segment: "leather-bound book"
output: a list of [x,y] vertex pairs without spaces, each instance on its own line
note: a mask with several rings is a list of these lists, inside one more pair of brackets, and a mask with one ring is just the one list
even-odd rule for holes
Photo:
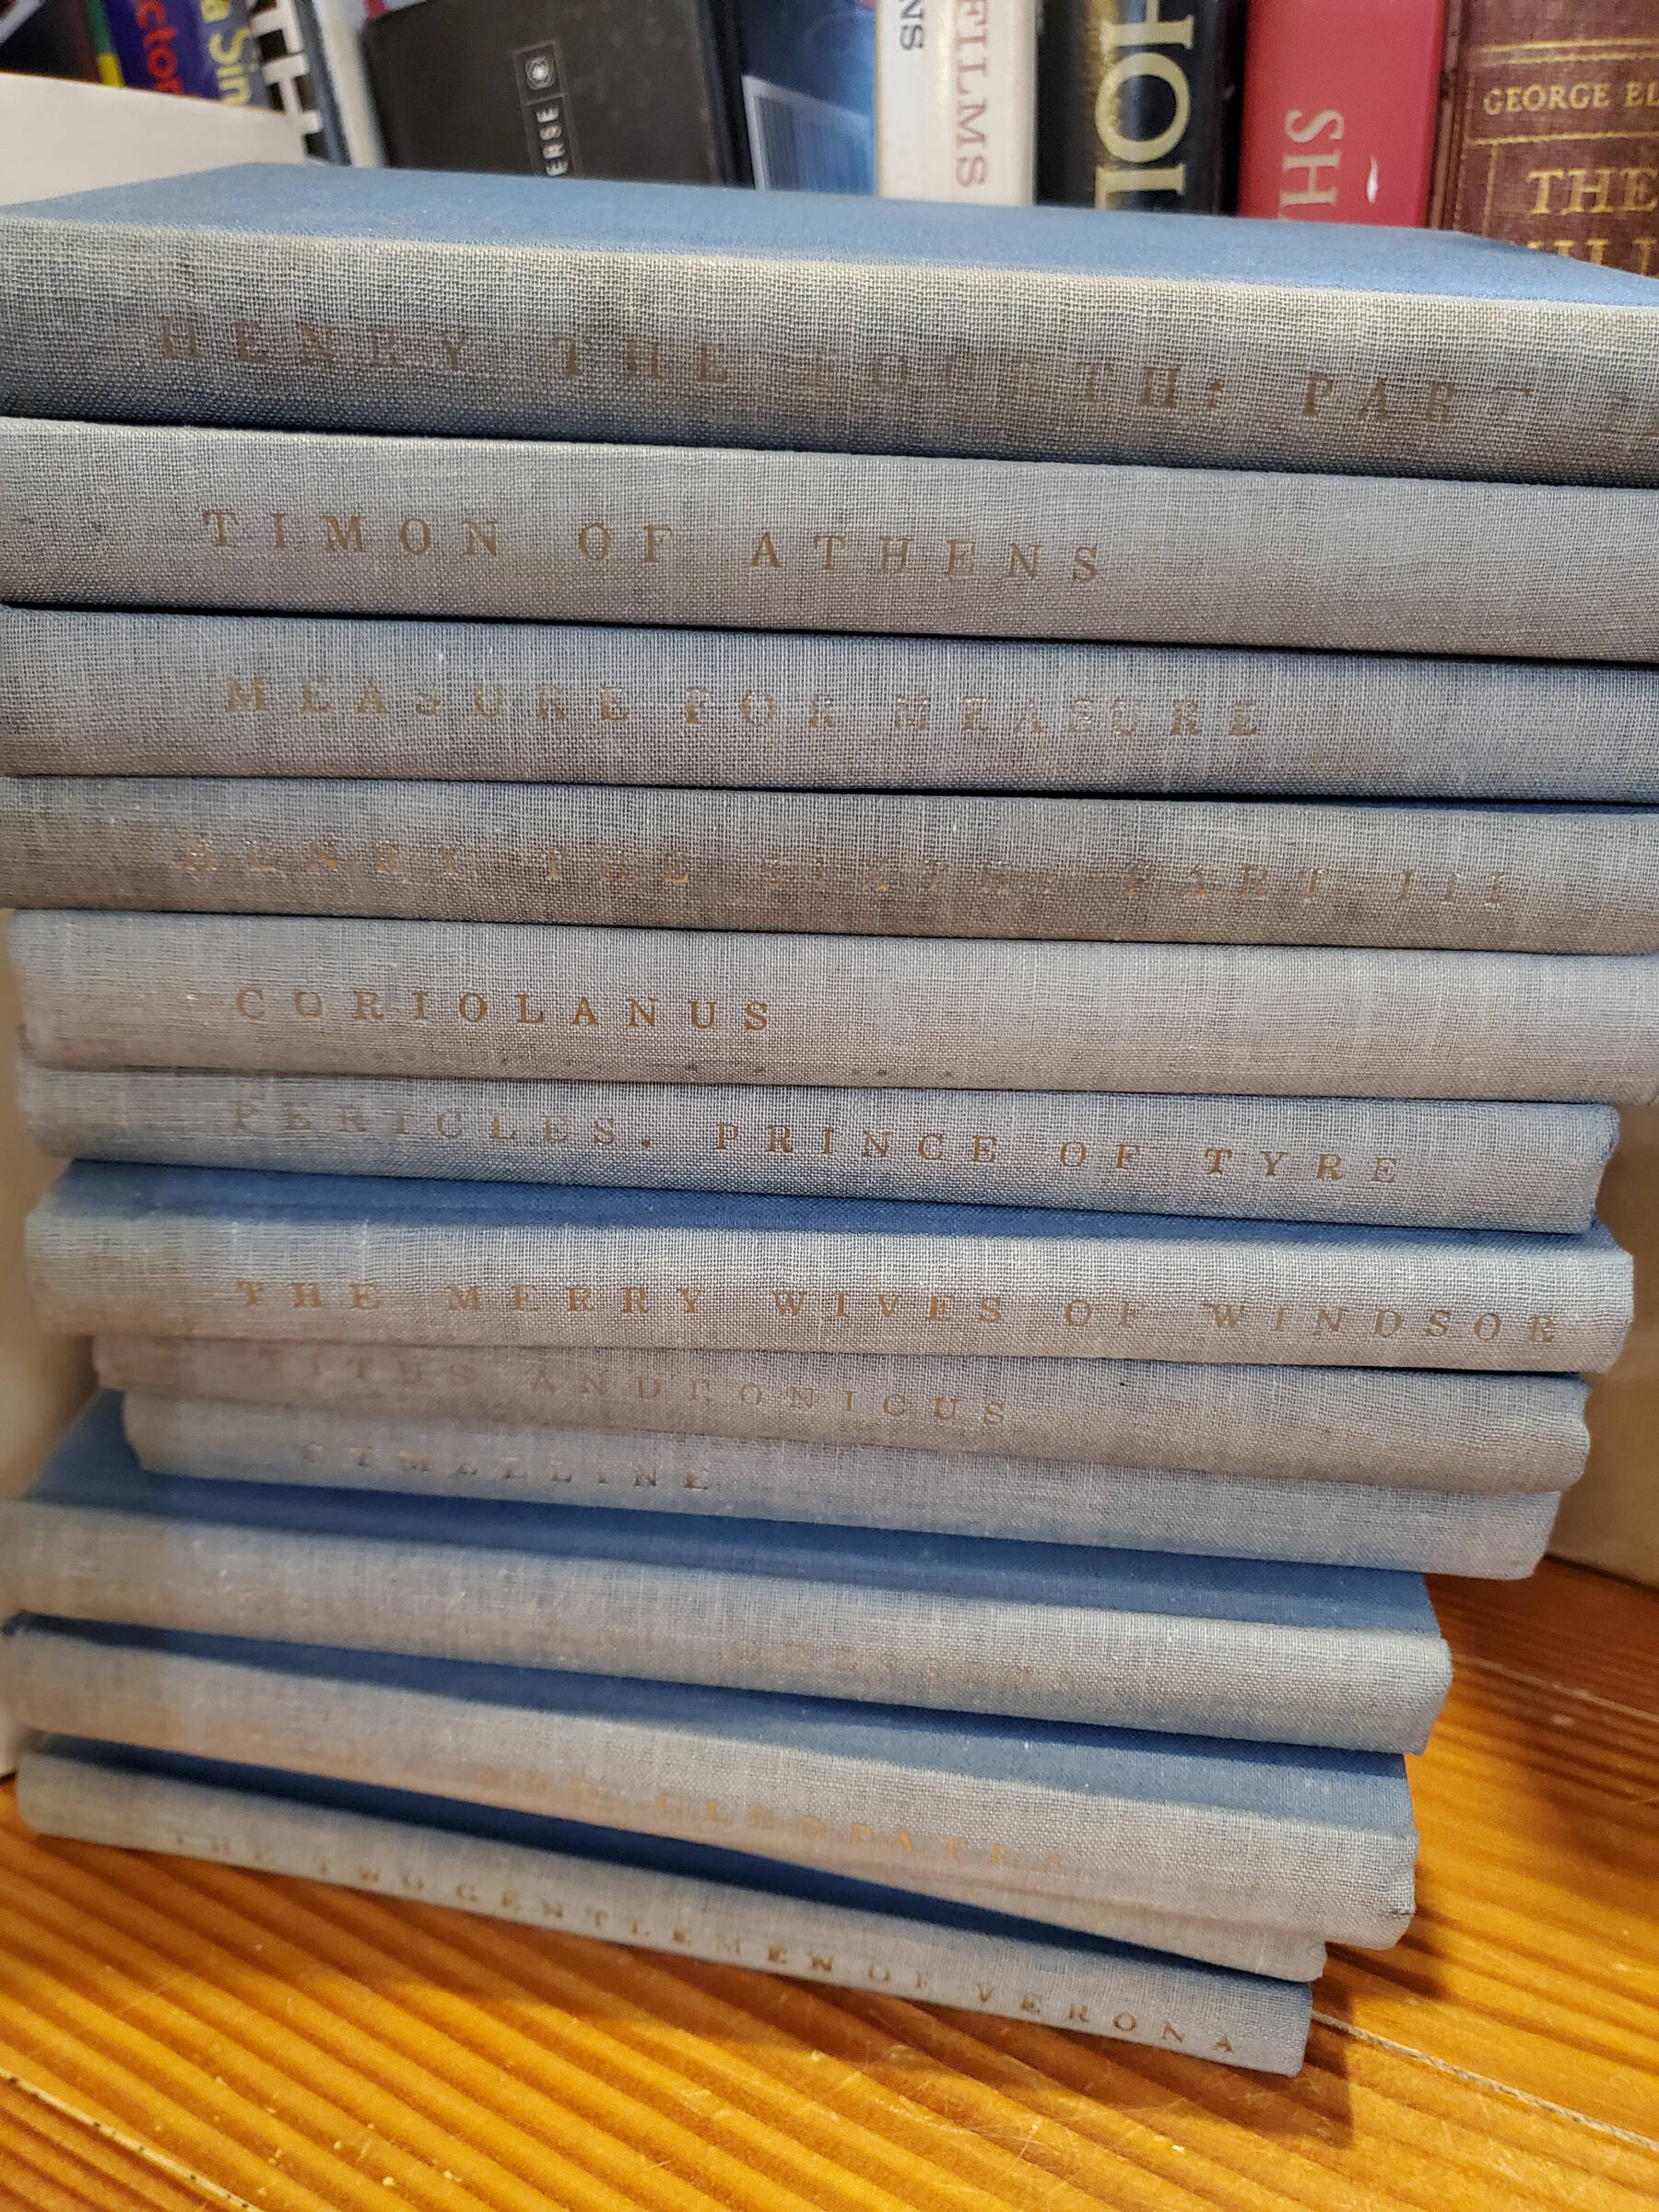
[[1441,140],[1430,219],[1436,226],[1509,240],[1540,251],[1659,276],[1659,12],[1649,0],[1452,0],[1443,72]]

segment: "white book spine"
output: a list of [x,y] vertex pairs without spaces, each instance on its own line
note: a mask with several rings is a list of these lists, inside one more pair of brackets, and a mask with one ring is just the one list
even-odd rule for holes
[[949,0],[949,108],[950,198],[975,205],[1028,205],[1034,198],[1038,0]]
[[1090,1208],[1107,1211],[1575,1232],[1587,1228],[1618,1125],[1614,1110],[1591,1104],[1139,1097],[1071,1093],[815,1089],[776,1086],[568,1084],[390,1077],[338,1077],[48,1067],[23,1053],[18,1075],[19,1105],[36,1143],[59,1157],[308,1171],[573,1183]]
[[889,1448],[473,1424],[334,1411],[312,1405],[276,1406],[128,1395],[123,1411],[128,1441],[147,1469],[188,1477],[674,1512],[703,1517],[743,1517],[1512,1578],[1528,1573],[1543,1552],[1558,1507],[1557,1492],[1474,1493],[1328,1479],[1264,1478]]
[[846,1905],[808,1902],[720,1882],[617,1865],[241,1791],[108,1768],[45,1750],[29,1755],[19,1784],[20,1811],[36,1831],[111,1845],[168,1852],[450,1906],[485,1915],[688,1957],[749,1965],[825,1984],[867,1990],[1067,2028],[1277,2073],[1293,2073],[1301,2061],[1310,2004],[1304,1987],[1163,1959],[1106,1957],[1067,1945],[1059,1931],[991,1936]]
[[950,172],[951,25],[955,0],[876,0],[876,175],[877,194],[885,197],[913,200],[951,199]]
[[320,1645],[1098,1725],[1375,1751],[1420,1751],[1451,1683],[1450,1657],[1440,1637],[1418,1630],[1311,1625],[889,1588],[756,1571],[542,1555],[477,1545],[324,1535],[19,1500],[7,1508],[8,1579],[22,1607],[41,1615]]
[[10,933],[30,1049],[43,1061],[77,1066],[558,1080],[1381,1098],[1643,1100],[1659,1088],[1659,956],[1576,956],[1414,949],[874,937],[430,921],[36,911],[17,915]]
[[521,1707],[96,1641],[25,1621],[9,1635],[6,1688],[27,1727],[438,1794],[738,1848],[884,1881],[896,1860],[917,1873],[996,1877],[1023,1894],[1102,1900],[1385,1947],[1396,1941],[1413,1912],[1417,1833],[1209,1803],[1163,1801],[957,1772],[680,1724]]
[[688,1352],[684,1350],[346,1344],[135,1335],[100,1336],[94,1354],[103,1385],[155,1398],[191,1398],[418,1420],[800,1443],[840,1450],[858,1446],[1292,1479],[1477,1492],[1560,1491],[1580,1477],[1589,1445],[1579,1377],[1107,1360],[1085,1362],[975,1357]]

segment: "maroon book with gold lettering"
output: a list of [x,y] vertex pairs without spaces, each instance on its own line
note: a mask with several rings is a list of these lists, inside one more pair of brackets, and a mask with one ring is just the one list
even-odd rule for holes
[[1453,0],[1448,24],[1440,148],[1430,219],[1435,225],[1512,241],[1536,250],[1659,276],[1659,7],[1651,0]]

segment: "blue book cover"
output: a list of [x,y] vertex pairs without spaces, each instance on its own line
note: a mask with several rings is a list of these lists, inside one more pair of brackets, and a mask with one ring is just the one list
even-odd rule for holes
[[379,1897],[418,1900],[542,1928],[841,1985],[1070,2028],[1280,2073],[1293,2072],[1303,2058],[1312,1980],[1325,1956],[1318,1937],[1129,1907],[1084,1912],[1016,1895],[935,1896],[876,1877],[793,1864],[711,1841],[653,1836],[258,1763],[236,1753],[223,1759],[138,1750],[116,1741],[55,1731],[24,1758],[18,1797],[24,1820],[41,1834],[133,1846],[344,1885]]
[[[69,418],[1207,465],[1577,483],[1653,483],[1658,471],[1650,408],[1631,400],[1628,362],[1650,352],[1656,302],[1651,282],[1630,273],[1455,233],[1052,206],[989,207],[885,201],[865,193],[767,192],[573,180],[450,175],[307,165],[221,171],[70,196],[0,211],[0,369],[14,411]],[[792,157],[805,182],[816,158],[802,145]],[[181,255],[202,279],[180,288]]]
[[262,107],[271,104],[260,70],[260,52],[242,0],[104,0],[104,15],[124,80],[131,88]]
[[702,1522],[667,1514],[171,1476],[145,1471],[122,1435],[119,1396],[105,1392],[78,1418],[27,1494],[33,1503],[314,1537],[492,1549],[550,1559],[626,1562],[918,1593],[939,1600],[984,1599],[1342,1630],[1392,1631],[1438,1640],[1438,1628],[1421,1575],[1399,1571],[1093,1548],[1089,1547],[737,1519]]
[[1149,1805],[1216,1808],[1407,1840],[1415,1833],[1404,1759],[1394,1754],[1252,1742],[860,1703],[829,1699],[288,1643],[18,1614],[6,1624],[6,1635],[24,1637],[38,1663],[59,1641],[96,1647],[116,1659],[169,1656],[278,1675],[302,1691],[369,1688],[459,1702],[480,1711],[511,1709],[548,1720],[595,1720],[721,1740],[722,1745],[818,1753],[979,1783],[1013,1783],[1052,1789],[1080,1798],[1125,1798]]
[[1601,1220],[1576,1234],[1116,1214],[1088,1210],[535,1183],[488,1182],[74,1161],[53,1189],[54,1211],[140,1224],[147,1216],[173,1215],[246,1223],[384,1223],[416,1231],[450,1228],[673,1233],[712,1231],[724,1235],[920,1237],[1127,1244],[1147,1239],[1173,1247],[1190,1244],[1418,1253],[1451,1262],[1548,1254],[1565,1263],[1619,1250]]
[[586,179],[564,180],[555,199],[540,179],[400,170],[253,164],[18,204],[0,210],[0,233],[38,218],[90,230],[200,231],[239,239],[280,238],[571,253],[608,251],[848,264],[888,262],[975,275],[1107,276],[1356,294],[1380,290],[1431,298],[1634,306],[1659,313],[1649,281],[1627,272],[1459,233],[1359,225],[1306,225],[1239,218],[1075,210],[1060,206],[988,207],[877,200],[828,206],[823,196]]
[[83,1333],[719,1348],[925,1352],[1572,1371],[1610,1365],[1630,1320],[1630,1262],[1599,1222],[1575,1234],[1200,1218],[1023,1207],[129,1165],[75,1162],[30,1217],[30,1282],[48,1324]]
[[[457,1837],[485,1839],[593,1861],[735,1885],[779,1898],[886,1913],[975,1935],[1056,1942],[1101,1959],[1164,1959],[1167,1955],[1097,1935],[806,1865],[702,1842],[616,1829],[360,1783],[65,1735],[43,1737],[40,1749],[117,1773],[157,1776],[443,1830]],[[1238,1973],[1240,1986],[1253,1986],[1254,1977]]]

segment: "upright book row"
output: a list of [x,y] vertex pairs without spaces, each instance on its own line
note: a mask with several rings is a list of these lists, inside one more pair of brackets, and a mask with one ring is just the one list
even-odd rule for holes
[[1277,2068],[1297,2066],[1326,1942],[1385,1947],[1407,1935],[1417,1844],[1402,1756],[1423,1747],[1450,1677],[1422,1573],[1525,1574],[1584,1458],[1583,1377],[1615,1359],[1631,1313],[1630,1265],[1593,1213],[1620,1103],[1659,1089],[1659,885],[1651,615],[1634,564],[1653,526],[1654,310],[1633,277],[1453,241],[1269,245],[1270,269],[1240,266],[1223,223],[1185,231],[1059,211],[980,218],[872,207],[831,254],[804,204],[571,185],[557,246],[510,184],[455,202],[420,177],[295,174],[227,227],[230,177],[0,218],[12,404],[0,661],[0,817],[25,1013],[24,1111],[69,1168],[30,1224],[34,1289],[53,1325],[94,1334],[105,1390],[14,1515],[6,1692],[38,1737],[21,1787],[37,1828],[441,1896],[470,1908]]
[[1298,221],[1448,227],[1521,242],[1543,251],[1659,276],[1653,165],[1659,144],[1659,29],[1650,9],[1609,0],[876,0],[876,181],[885,194],[964,202],[1070,201],[1105,209],[1221,212]]

